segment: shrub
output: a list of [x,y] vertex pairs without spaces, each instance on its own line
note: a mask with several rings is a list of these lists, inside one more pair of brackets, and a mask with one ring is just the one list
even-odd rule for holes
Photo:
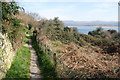
[[70,32],[72,30],[68,27],[64,27],[64,31]]
[[111,33],[109,34],[116,34],[118,32],[115,30],[106,30]]
[[12,26],[19,27],[20,25],[20,20],[19,20],[15,18],[11,18],[11,22]]

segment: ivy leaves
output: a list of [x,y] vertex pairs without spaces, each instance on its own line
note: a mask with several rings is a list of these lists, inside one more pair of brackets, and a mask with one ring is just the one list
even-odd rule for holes
[[20,7],[14,2],[2,2],[2,19],[8,21],[10,21],[11,16],[15,15],[19,13],[19,9]]

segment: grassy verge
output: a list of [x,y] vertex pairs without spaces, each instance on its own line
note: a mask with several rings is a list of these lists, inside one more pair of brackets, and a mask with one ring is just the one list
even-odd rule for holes
[[29,48],[22,46],[17,52],[13,62],[10,69],[8,71],[6,75],[6,78],[30,78],[29,72],[30,64],[30,52]]
[[39,46],[38,45],[34,37],[32,38],[32,42],[33,40],[32,45],[36,52],[37,53],[40,66],[40,70],[41,68],[43,78],[46,79],[47,77],[47,80],[51,79],[49,80],[55,80],[53,79],[57,78],[57,73],[56,73],[54,64],[51,62],[49,55],[48,55],[44,53],[43,52]]

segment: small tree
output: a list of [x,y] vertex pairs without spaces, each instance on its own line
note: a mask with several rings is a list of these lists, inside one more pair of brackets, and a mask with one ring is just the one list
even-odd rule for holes
[[68,27],[66,27],[65,26],[64,31],[70,32],[72,30]]
[[59,19],[57,18],[59,17],[55,17],[54,20],[55,24],[54,25],[58,27],[59,27],[60,23]]
[[98,32],[102,32],[103,30],[103,28],[99,27],[95,30]]
[[116,34],[118,32],[115,30],[106,30],[111,33],[109,34]]
[[97,30],[91,31],[87,34],[94,36],[94,37],[98,37],[105,38],[105,36],[103,28],[100,27],[96,29]]

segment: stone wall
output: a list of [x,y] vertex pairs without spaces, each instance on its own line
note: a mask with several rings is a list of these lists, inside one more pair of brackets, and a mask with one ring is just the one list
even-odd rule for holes
[[15,54],[15,51],[14,53],[13,48],[8,38],[7,39],[7,35],[3,35],[0,31],[0,80],[4,77],[5,77],[5,75],[7,71],[10,67],[13,60],[13,58]]

